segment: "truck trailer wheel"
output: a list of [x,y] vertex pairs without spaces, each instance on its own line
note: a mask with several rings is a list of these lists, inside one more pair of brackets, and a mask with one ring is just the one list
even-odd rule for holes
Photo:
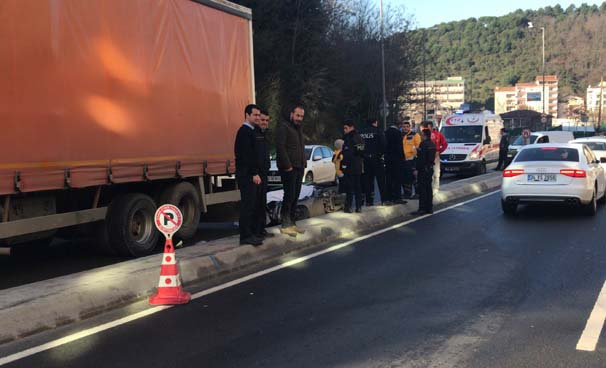
[[148,255],[152,253],[158,244],[158,239],[160,234],[154,226],[154,217],[156,209],[156,205],[150,197],[144,194],[138,193],[129,193],[116,197],[110,204],[106,218],[106,223],[108,240],[120,255],[138,257]]
[[169,204],[175,205],[181,210],[183,217],[183,224],[175,236],[182,239],[188,239],[193,237],[196,233],[200,220],[201,208],[199,196],[194,186],[188,182],[180,182],[165,189],[160,196],[158,205]]

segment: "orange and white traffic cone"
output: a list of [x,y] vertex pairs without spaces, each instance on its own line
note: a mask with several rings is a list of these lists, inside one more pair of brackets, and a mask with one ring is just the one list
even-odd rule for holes
[[184,304],[190,302],[190,293],[183,291],[179,274],[178,266],[175,255],[173,243],[171,238],[167,238],[165,244],[165,248],[162,260],[160,278],[156,294],[150,297],[149,304],[154,305],[165,305]]

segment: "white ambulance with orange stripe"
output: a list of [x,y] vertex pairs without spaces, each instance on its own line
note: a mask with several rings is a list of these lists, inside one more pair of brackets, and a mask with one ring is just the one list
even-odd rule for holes
[[482,174],[486,172],[486,165],[493,162],[497,162],[499,157],[499,145],[503,123],[501,117],[489,111],[481,112],[463,112],[448,116],[443,119],[440,127],[440,131],[448,142],[448,148],[440,155],[441,165],[441,171],[448,173],[471,173]]

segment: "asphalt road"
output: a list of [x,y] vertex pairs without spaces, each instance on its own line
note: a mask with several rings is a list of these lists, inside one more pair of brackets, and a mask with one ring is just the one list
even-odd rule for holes
[[[43,247],[27,244],[15,247],[11,256],[0,256],[0,290],[87,270],[122,262],[124,258],[113,256],[109,256],[98,251],[90,241],[85,239],[67,240],[57,238],[50,247]],[[194,238],[186,242],[185,246],[237,234],[238,230],[234,222],[238,220],[238,213],[237,206],[231,205],[211,206],[211,213],[204,215],[198,231]],[[462,178],[452,174],[446,174],[441,180],[442,185]],[[375,198],[379,198],[378,189]],[[163,247],[158,247],[158,251],[162,251]]]
[[[9,367],[364,367],[604,367],[606,363],[606,339],[599,340],[595,351],[579,351],[576,347],[606,278],[605,208],[600,206],[597,217],[587,217],[566,207],[522,207],[516,218],[507,218],[501,213],[498,193],[483,198],[366,239],[340,249],[199,298],[186,305],[175,307],[12,363]],[[43,334],[25,342],[34,345],[45,342]],[[8,353],[0,348],[0,356]]]

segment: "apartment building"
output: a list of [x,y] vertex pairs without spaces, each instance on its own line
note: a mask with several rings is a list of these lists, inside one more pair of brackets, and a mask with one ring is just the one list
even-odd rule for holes
[[[545,83],[542,76],[537,76],[534,82],[521,82],[512,87],[495,87],[495,113],[500,114],[516,110],[526,109],[542,113],[544,110],[547,115],[557,116],[558,110],[558,78],[554,75],[545,75]],[[545,88],[543,92],[543,82],[545,84]],[[542,97],[545,92],[545,99]]]
[[597,113],[600,107],[600,96],[602,99],[602,111],[605,112],[606,108],[606,81],[603,81],[595,86],[588,85],[587,92],[586,102],[587,112],[593,113]]
[[412,87],[404,104],[403,114],[412,117],[417,121],[422,120],[418,117],[423,115],[424,101],[427,109],[427,118],[431,120],[438,116],[443,116],[459,108],[461,104],[465,102],[465,82],[463,78],[459,76],[449,77],[445,80],[438,80],[416,81],[412,83]]

